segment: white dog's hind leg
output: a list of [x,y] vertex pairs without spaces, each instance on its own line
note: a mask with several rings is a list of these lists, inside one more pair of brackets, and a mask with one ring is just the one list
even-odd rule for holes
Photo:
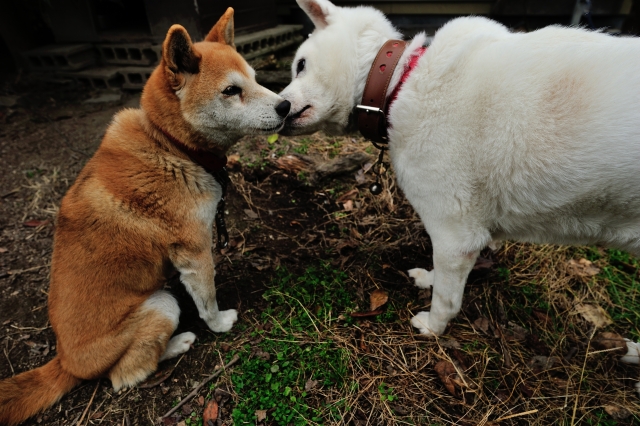
[[195,341],[196,337],[194,333],[190,332],[186,332],[175,336],[169,341],[165,350],[159,361],[170,359],[187,352]]
[[424,269],[419,268],[415,268],[407,271],[410,277],[414,278],[416,287],[427,289],[432,287],[434,280],[434,271],[428,271]]
[[463,294],[468,274],[472,270],[480,250],[461,254],[449,241],[432,237],[434,249],[434,270],[429,272],[422,270],[411,270],[410,275],[416,278],[416,285],[420,286],[427,285],[433,282],[433,289],[431,311],[419,313],[411,319],[411,324],[420,330],[421,334],[434,335],[439,335],[443,333],[449,320],[456,316],[461,307]]

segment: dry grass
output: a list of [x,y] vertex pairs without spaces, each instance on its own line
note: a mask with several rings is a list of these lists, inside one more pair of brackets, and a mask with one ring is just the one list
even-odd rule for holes
[[[524,244],[508,242],[496,252],[484,252],[494,265],[472,274],[467,288],[463,310],[440,339],[427,339],[415,333],[408,321],[413,314],[429,308],[429,292],[411,290],[409,280],[401,269],[390,276],[384,272],[410,264],[430,268],[430,247],[421,223],[395,185],[393,174],[383,176],[385,190],[377,198],[366,191],[372,177],[357,185],[352,177],[320,183],[315,193],[329,193],[333,201],[357,189],[350,197],[354,207],[341,203],[325,210],[324,221],[308,232],[321,232],[334,226],[342,231],[339,237],[323,238],[320,243],[334,265],[347,272],[354,300],[362,307],[366,304],[366,295],[379,286],[393,294],[384,318],[359,320],[350,325],[316,322],[316,339],[329,342],[348,355],[348,376],[342,389],[326,389],[322,396],[324,404],[341,404],[340,419],[326,422],[345,424],[459,424],[463,425],[520,424],[542,425],[615,424],[639,424],[640,402],[633,386],[640,378],[637,368],[619,364],[616,353],[595,349],[590,343],[599,331],[575,309],[578,304],[601,305],[617,322],[605,328],[636,339],[640,334],[637,297],[638,288],[636,272],[619,269],[619,259],[637,269],[637,263],[622,253],[595,248]],[[278,152],[282,155],[302,146],[305,154],[317,159],[368,148],[362,139],[315,137],[307,140],[283,138],[267,152]],[[438,361],[452,362],[457,373],[454,395],[447,390],[434,368]],[[579,276],[569,268],[569,260],[590,258],[601,271],[594,276]],[[310,338],[307,334],[293,333],[290,337],[301,345]],[[401,256],[412,246],[411,254],[422,253],[421,257]],[[617,301],[612,298],[612,285],[620,296]]]
[[[440,339],[428,339],[418,335],[408,322],[411,315],[430,308],[430,291],[416,289],[404,272],[411,267],[431,268],[431,246],[422,224],[396,186],[392,171],[383,176],[384,193],[374,197],[367,191],[373,176],[357,172],[309,186],[304,172],[294,176],[271,165],[279,157],[293,152],[320,162],[359,151],[375,155],[366,142],[358,138],[329,138],[318,134],[308,138],[280,138],[274,145],[257,138],[245,140],[237,149],[245,169],[233,175],[235,190],[243,208],[259,215],[253,222],[230,221],[230,234],[245,245],[225,260],[246,269],[254,260],[247,247],[281,239],[290,243],[285,252],[275,247],[263,264],[276,269],[281,263],[291,270],[292,279],[278,285],[277,272],[265,293],[270,299],[267,309],[246,309],[234,334],[211,337],[212,341],[203,342],[182,363],[199,361],[200,374],[205,374],[236,352],[243,353],[243,362],[202,394],[211,396],[216,388],[226,388],[232,395],[228,410],[251,403],[248,391],[237,388],[238,376],[251,377],[250,365],[259,368],[276,363],[278,351],[289,352],[295,361],[296,348],[307,347],[316,353],[317,366],[309,370],[300,367],[300,375],[290,387],[293,396],[305,393],[304,404],[318,411],[283,423],[268,416],[265,424],[436,425],[591,425],[640,424],[640,400],[633,387],[640,378],[639,368],[619,364],[617,354],[592,347],[593,337],[600,331],[575,310],[578,304],[601,306],[615,322],[603,328],[633,339],[640,337],[640,307],[637,262],[622,253],[598,248],[545,246],[507,242],[498,251],[481,254],[491,262],[470,275],[462,311]],[[141,422],[154,423],[170,401],[187,393],[190,381],[199,377],[190,369],[179,378],[187,384],[167,395],[135,389],[112,395],[104,385],[87,416],[87,424],[120,424],[131,414]],[[71,183],[55,168],[29,178],[22,220],[54,218],[61,193]],[[305,269],[321,264],[346,274],[341,280],[345,300],[337,298],[334,287],[326,297],[307,306],[295,297],[289,284],[302,276]],[[349,312],[367,310],[369,293],[383,287],[391,296],[382,316],[349,320]],[[275,193],[290,191],[292,178],[313,203],[274,206]],[[299,233],[286,215],[286,227],[269,222],[274,214],[309,214],[316,211]],[[341,373],[305,392],[305,383],[318,375],[328,364],[342,367]],[[591,276],[578,276],[569,265],[569,260],[590,259],[600,272]],[[453,393],[447,389],[435,368],[441,360],[454,366]],[[71,394],[69,411],[82,412],[88,401]],[[279,390],[271,395],[278,405],[288,401]],[[256,364],[263,350],[271,355],[267,364]],[[192,424],[199,424],[201,409],[194,405]],[[302,316],[311,319],[302,329],[293,326]],[[305,264],[297,264],[296,257],[306,253]],[[324,302],[335,309],[316,309]],[[90,395],[95,385],[82,390]],[[230,415],[221,424],[232,424]],[[271,300],[286,300],[278,305]]]

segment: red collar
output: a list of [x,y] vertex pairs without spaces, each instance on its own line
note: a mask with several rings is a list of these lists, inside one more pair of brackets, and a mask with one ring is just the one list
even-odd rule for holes
[[[427,46],[422,46],[414,51],[411,55],[408,61],[404,67],[403,73],[399,82],[392,92],[389,99],[385,113],[387,116],[391,105],[396,99],[403,85],[406,81],[411,73],[416,67],[419,60],[427,50]],[[389,125],[388,120],[387,123]]]
[[175,145],[179,149],[187,155],[191,160],[205,169],[208,173],[213,175],[223,170],[227,163],[227,157],[223,156],[221,157],[211,152],[192,148],[186,145],[158,126],[157,126],[161,133]]

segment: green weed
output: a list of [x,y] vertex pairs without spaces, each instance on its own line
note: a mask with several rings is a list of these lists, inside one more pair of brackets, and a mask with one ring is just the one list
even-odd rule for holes
[[[354,309],[353,296],[345,288],[346,274],[325,265],[309,268],[299,277],[282,268],[263,297],[270,303],[260,316],[260,322],[271,326],[253,333],[252,338],[260,341],[252,347],[248,343],[240,353],[241,362],[230,377],[234,388],[241,398],[233,411],[232,416],[235,424],[255,423],[255,411],[267,409],[267,423],[279,425],[305,425],[313,423],[334,423],[340,421],[340,413],[349,408],[339,402],[329,403],[315,396],[312,389],[306,390],[308,382],[323,390],[334,389],[344,393],[357,384],[350,377],[349,356],[345,349],[339,348],[331,340],[331,328],[337,323],[339,315]],[[253,349],[270,355],[260,357],[250,355]]]

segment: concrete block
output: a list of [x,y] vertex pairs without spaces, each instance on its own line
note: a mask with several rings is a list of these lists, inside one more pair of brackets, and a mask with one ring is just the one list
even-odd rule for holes
[[251,59],[274,52],[288,46],[301,42],[304,36],[301,35],[302,25],[280,25],[274,28],[242,35],[235,38],[235,43],[237,51],[246,59]]
[[124,80],[122,87],[124,89],[137,90],[141,90],[144,86],[148,80],[155,67],[123,67],[118,70],[122,76]]
[[158,63],[161,57],[157,50],[162,48],[160,45],[153,45],[150,43],[129,43],[127,44],[100,44],[96,45],[102,63],[107,64],[123,65],[146,66],[152,65]]
[[47,46],[24,52],[23,55],[33,71],[72,71],[86,68],[96,63],[96,56],[94,48],[91,44],[76,44],[72,45],[55,45]]
[[65,77],[70,78],[79,83],[98,89],[106,89],[121,88],[125,81],[120,72],[120,68],[114,67],[101,67],[75,72],[61,73],[58,75]]

